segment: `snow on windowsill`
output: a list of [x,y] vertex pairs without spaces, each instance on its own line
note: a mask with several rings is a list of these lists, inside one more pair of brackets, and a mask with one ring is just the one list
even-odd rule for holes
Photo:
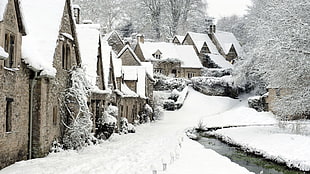
[[68,33],[62,33],[60,34],[67,38],[73,41],[74,41],[74,39],[72,35]]
[[21,70],[18,68],[12,68],[4,67],[4,69],[12,72],[15,72]]

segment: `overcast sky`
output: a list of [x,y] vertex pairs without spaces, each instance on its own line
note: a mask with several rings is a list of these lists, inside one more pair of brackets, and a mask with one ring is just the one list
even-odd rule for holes
[[248,4],[249,5],[251,5],[251,0],[206,0],[208,3],[208,9],[207,13],[211,16],[216,18],[217,19],[221,18],[222,17],[230,16],[235,14],[239,16],[245,15]]

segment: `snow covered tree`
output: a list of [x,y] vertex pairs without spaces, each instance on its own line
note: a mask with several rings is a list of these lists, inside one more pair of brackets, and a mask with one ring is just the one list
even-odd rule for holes
[[92,143],[96,140],[91,132],[92,128],[92,122],[91,117],[92,113],[89,110],[87,103],[87,98],[89,95],[90,84],[86,79],[84,70],[80,68],[76,68],[70,72],[71,76],[71,87],[67,89],[64,93],[64,98],[63,105],[65,109],[63,112],[63,124],[65,125],[66,129],[63,140],[64,147],[68,149],[79,149]]
[[263,0],[253,0],[253,5],[247,18],[247,28],[249,35],[249,41],[246,45],[247,58],[239,63],[239,71],[249,84],[266,87],[267,86],[287,90],[286,94],[276,99],[275,105],[272,106],[278,115],[285,117],[286,115],[290,118],[299,118],[309,116],[310,98],[309,99],[310,73],[310,47],[310,24],[307,16],[310,6],[310,2],[303,0],[277,0],[273,1]]

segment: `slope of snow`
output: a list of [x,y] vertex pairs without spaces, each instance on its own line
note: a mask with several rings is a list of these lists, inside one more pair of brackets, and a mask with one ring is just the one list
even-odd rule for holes
[[[241,167],[231,163],[228,159],[218,155],[213,151],[204,149],[201,145],[184,137],[184,130],[189,127],[197,124],[201,117],[213,115],[225,111],[235,105],[239,101],[223,97],[213,97],[205,96],[189,88],[189,94],[183,106],[179,111],[171,112],[165,112],[163,120],[151,124],[147,124],[137,127],[135,134],[130,134],[122,136],[118,135],[114,135],[110,140],[98,145],[87,147],[79,151],[66,151],[55,154],[51,154],[45,158],[19,162],[0,171],[0,174],[38,173],[45,174],[58,173],[73,174],[77,173],[108,174],[151,174],[153,170],[162,171],[162,163],[168,163],[168,168],[171,167],[170,173],[177,169],[180,171],[197,171],[197,173],[206,173],[209,169],[211,173],[223,173],[225,169],[227,173],[233,173],[237,174],[244,173],[250,173]],[[179,165],[189,161],[204,165]],[[214,167],[201,161],[210,161],[220,167]],[[175,164],[169,164],[177,159]]]
[[[242,174],[246,174],[251,173],[237,164],[231,162],[228,158],[222,156],[210,149],[206,149],[201,145],[197,143],[186,138],[182,146],[180,154],[181,154],[180,159],[175,162],[170,168],[168,168],[167,172],[163,172],[166,174],[201,174],[205,173],[216,174],[226,174],[231,173]],[[192,166],[190,167],[183,167],[185,166]]]
[[24,13],[24,17],[28,31],[27,35],[23,37],[22,52],[22,57],[29,66],[36,70],[42,70],[41,75],[56,76],[56,70],[53,66],[53,60],[58,38],[63,12],[65,5],[65,0],[22,0],[21,3]]
[[8,0],[1,0],[0,3],[0,21],[3,21],[4,13],[5,13],[8,2]]
[[219,53],[216,47],[213,43],[208,35],[208,34],[197,33],[193,32],[188,32],[188,34],[192,39],[198,50],[198,51],[202,51],[201,50],[203,46],[205,42],[206,43],[209,49],[212,54],[219,54]]
[[233,65],[226,60],[222,55],[216,54],[207,54],[213,62],[219,66],[220,67],[225,69],[232,68],[233,68]]
[[162,54],[161,56],[161,60],[170,59],[177,59],[181,61],[181,67],[194,68],[201,68],[203,67],[198,56],[197,55],[192,45],[176,45],[172,43],[158,42],[146,42],[144,43],[140,43],[140,47],[144,56],[146,60],[159,60],[154,58],[153,54],[159,50]]
[[94,88],[96,86],[97,76],[97,63],[98,59],[97,57],[98,53],[100,33],[99,30],[101,28],[95,28],[90,24],[79,24],[81,25],[77,25],[77,34],[79,43],[82,62],[82,66],[84,67],[86,71],[86,76],[87,78],[91,83]]
[[187,45],[179,45],[177,46],[176,47],[176,51],[178,55],[178,58],[181,62],[181,67],[188,68],[203,68],[202,64],[201,63],[199,58],[195,52],[193,46]]
[[216,135],[223,138],[225,141],[241,146],[248,151],[258,154],[262,155],[266,158],[280,162],[285,164],[290,167],[295,167],[305,171],[310,171],[310,153],[309,149],[310,145],[310,137],[296,134],[292,133],[288,133],[279,128],[275,126],[269,126],[257,127],[253,127],[233,128],[228,129],[224,129],[216,131]]
[[214,34],[216,38],[219,42],[223,49],[226,55],[227,54],[228,54],[232,44],[235,48],[237,52],[238,56],[241,56],[243,51],[242,50],[241,46],[236,38],[233,33],[220,31],[216,31],[216,33]]

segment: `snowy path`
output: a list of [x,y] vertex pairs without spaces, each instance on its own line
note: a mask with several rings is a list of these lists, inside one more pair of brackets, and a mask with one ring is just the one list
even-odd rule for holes
[[[137,133],[119,136],[115,135],[111,140],[98,145],[85,148],[79,152],[73,151],[67,151],[55,154],[51,154],[45,158],[19,162],[0,171],[0,174],[21,173],[44,173],[48,174],[59,173],[73,174],[78,173],[122,174],[151,174],[153,169],[162,170],[162,163],[172,163],[171,167],[166,173],[175,171],[179,174],[188,171],[194,171],[198,173],[204,173],[209,170],[212,173],[225,173],[222,167],[213,167],[216,166],[228,166],[226,172],[233,173],[250,173],[243,168],[233,163],[228,159],[217,154],[213,151],[204,149],[201,145],[188,139],[184,134],[184,130],[189,127],[196,125],[202,117],[210,116],[215,114],[222,113],[238,103],[238,100],[221,97],[211,97],[203,95],[191,89],[189,95],[182,108],[178,111],[165,113],[164,119],[155,123],[143,125],[137,128]],[[199,162],[200,168],[197,169],[197,165],[191,166],[182,165],[178,167],[178,165],[188,161],[193,161],[197,159],[207,162]],[[182,148],[180,150],[180,142],[183,142]],[[173,163],[172,162],[179,157],[179,159]],[[206,163],[213,160],[213,163]]]

